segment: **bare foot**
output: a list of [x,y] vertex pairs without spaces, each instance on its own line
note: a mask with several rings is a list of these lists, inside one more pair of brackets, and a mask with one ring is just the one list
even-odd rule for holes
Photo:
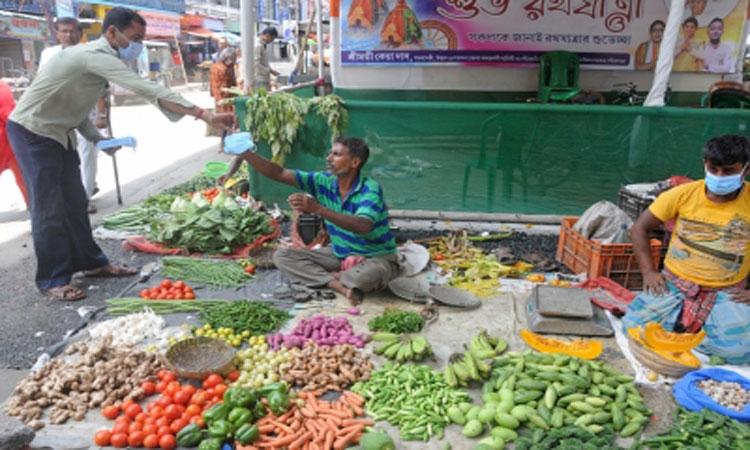
[[340,280],[341,274],[341,272],[330,272],[331,276],[336,280]]
[[360,289],[352,288],[352,289],[345,287],[339,280],[335,279],[330,281],[327,285],[327,287],[334,290],[342,295],[347,298],[351,305],[356,306],[361,303],[364,297],[363,293]]

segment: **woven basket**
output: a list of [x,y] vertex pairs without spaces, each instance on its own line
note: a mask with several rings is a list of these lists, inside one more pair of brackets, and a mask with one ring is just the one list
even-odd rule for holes
[[697,368],[677,363],[667,359],[645,347],[634,339],[629,335],[627,335],[631,351],[637,360],[646,367],[655,372],[665,376],[676,378],[680,378],[687,373],[697,369]]
[[212,373],[218,373],[224,375],[234,369],[235,350],[222,340],[205,337],[196,337],[180,341],[172,345],[167,351],[164,358],[167,365],[176,373],[182,377],[192,379],[202,379]]

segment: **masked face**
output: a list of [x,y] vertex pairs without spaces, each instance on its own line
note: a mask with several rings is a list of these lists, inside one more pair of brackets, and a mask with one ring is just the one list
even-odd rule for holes
[[143,44],[140,42],[131,41],[130,39],[117,29],[117,33],[122,41],[127,42],[125,47],[120,46],[118,49],[118,54],[120,58],[125,61],[132,61],[137,60],[141,53],[143,49]]
[[708,163],[705,169],[705,184],[707,189],[712,193],[719,196],[725,196],[734,193],[743,186],[743,182],[748,165],[743,166],[738,172],[737,169],[731,170],[727,170],[723,168],[719,170]]

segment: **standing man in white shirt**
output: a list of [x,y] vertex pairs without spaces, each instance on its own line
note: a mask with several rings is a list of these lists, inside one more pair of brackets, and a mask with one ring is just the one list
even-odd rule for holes
[[254,89],[262,88],[270,92],[271,75],[278,76],[280,73],[272,69],[269,62],[267,45],[273,42],[278,36],[278,31],[273,27],[268,27],[262,31],[256,40],[254,70],[255,70],[254,85]]
[[706,43],[703,52],[703,70],[714,73],[733,73],[735,69],[734,44],[731,42],[720,42],[724,31],[724,23],[722,19],[717,17],[712,20],[709,24],[708,29],[709,42]]
[[[81,163],[80,167],[81,177],[88,200],[88,212],[93,214],[97,211],[92,198],[98,190],[96,183],[98,153],[93,142],[88,141],[81,133],[76,131],[77,149]],[[57,19],[55,26],[56,39],[60,44],[43,49],[38,66],[40,71],[53,57],[58,55],[62,50],[79,44],[82,37],[82,27],[76,18],[68,17]],[[91,112],[89,117],[98,129],[106,128],[107,109],[105,97],[101,97],[96,106]]]

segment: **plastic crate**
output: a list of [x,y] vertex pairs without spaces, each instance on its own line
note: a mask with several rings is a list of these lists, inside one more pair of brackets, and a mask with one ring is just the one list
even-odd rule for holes
[[[565,217],[562,221],[556,259],[575,273],[586,273],[588,278],[606,277],[631,290],[641,290],[643,281],[634,252],[632,243],[604,244],[595,240],[589,240],[572,228],[577,221],[579,217]],[[651,239],[650,243],[654,267],[660,267],[662,244],[659,240]]]
[[654,200],[654,199],[641,196],[629,190],[626,186],[622,186],[618,193],[618,207],[624,211],[633,221],[636,221],[643,211],[647,209]]

